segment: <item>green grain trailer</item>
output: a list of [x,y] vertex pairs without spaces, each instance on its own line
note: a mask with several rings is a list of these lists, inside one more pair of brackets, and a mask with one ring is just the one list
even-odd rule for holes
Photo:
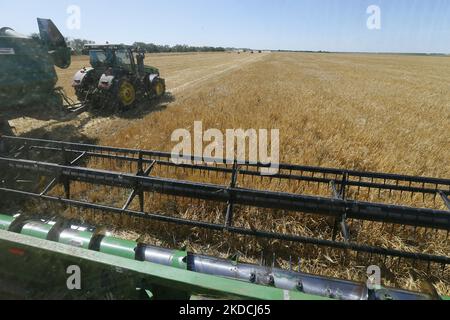
[[67,46],[64,38],[51,20],[45,19],[37,19],[40,33],[40,38],[25,36],[8,27],[0,28],[0,108],[5,107],[15,107],[22,105],[40,101],[47,100],[53,96],[55,86],[58,79],[54,67],[55,65],[61,68],[69,68],[71,61],[71,50]]

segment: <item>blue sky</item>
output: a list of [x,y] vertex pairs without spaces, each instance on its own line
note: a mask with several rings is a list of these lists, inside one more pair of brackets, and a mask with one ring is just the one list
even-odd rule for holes
[[[320,50],[339,51],[396,52],[431,52],[450,53],[450,1],[446,0],[156,0],[136,0],[132,1],[102,0],[43,0],[37,1],[27,0],[1,0],[0,9],[0,26],[9,26],[23,33],[37,32],[36,17],[51,18],[57,25],[65,36],[89,39],[100,42],[115,42],[132,43],[136,41],[152,42],[159,44],[179,44],[248,47],[260,49]],[[66,25],[68,15],[66,11],[69,5],[78,5],[81,10],[81,30],[69,30]],[[369,16],[366,11],[369,5],[378,5],[381,10],[381,30],[369,30],[366,25]]]

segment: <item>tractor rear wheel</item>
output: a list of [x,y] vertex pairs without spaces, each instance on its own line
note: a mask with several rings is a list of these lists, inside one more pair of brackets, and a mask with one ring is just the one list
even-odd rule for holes
[[128,108],[132,106],[135,102],[136,100],[136,90],[133,84],[127,80],[124,79],[119,82],[117,92],[117,100],[119,104],[119,107],[124,108]]

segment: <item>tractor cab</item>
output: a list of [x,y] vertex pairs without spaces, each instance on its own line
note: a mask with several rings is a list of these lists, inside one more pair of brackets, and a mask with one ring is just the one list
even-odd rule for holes
[[133,74],[137,72],[136,66],[132,52],[131,47],[119,45],[91,45],[88,46],[91,66],[96,69],[107,69],[109,68],[121,70],[125,69]]
[[111,45],[86,45],[86,49],[89,51],[90,61],[92,68],[103,71],[109,69],[120,71],[125,71],[138,76],[144,77],[146,73],[153,71],[157,73],[157,69],[150,67],[144,65],[145,53],[140,49],[124,45]]

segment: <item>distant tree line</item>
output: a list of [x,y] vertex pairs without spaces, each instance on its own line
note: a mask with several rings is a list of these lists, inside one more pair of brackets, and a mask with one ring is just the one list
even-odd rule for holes
[[85,45],[89,44],[93,44],[96,42],[92,41],[83,39],[66,39],[67,45],[72,48],[72,53],[76,55],[80,55],[85,53],[83,50]]
[[185,45],[176,45],[172,46],[166,45],[158,45],[151,43],[135,42],[132,46],[139,47],[148,53],[171,53],[194,52],[225,52],[228,48],[221,47],[203,46],[201,47]]
[[[197,52],[221,52],[239,50],[235,48],[207,46],[198,46],[182,45],[178,44],[173,46],[167,45],[159,45],[151,43],[136,42],[132,45],[135,47],[139,47],[147,53],[174,53]],[[85,49],[84,51],[84,46],[88,44],[94,44],[95,42],[90,40],[82,39],[72,39],[66,38],[67,45],[72,48],[72,53],[75,55],[89,54]],[[36,39],[40,39],[39,34],[33,32],[30,36]],[[249,51],[252,49],[238,49],[244,51]]]

